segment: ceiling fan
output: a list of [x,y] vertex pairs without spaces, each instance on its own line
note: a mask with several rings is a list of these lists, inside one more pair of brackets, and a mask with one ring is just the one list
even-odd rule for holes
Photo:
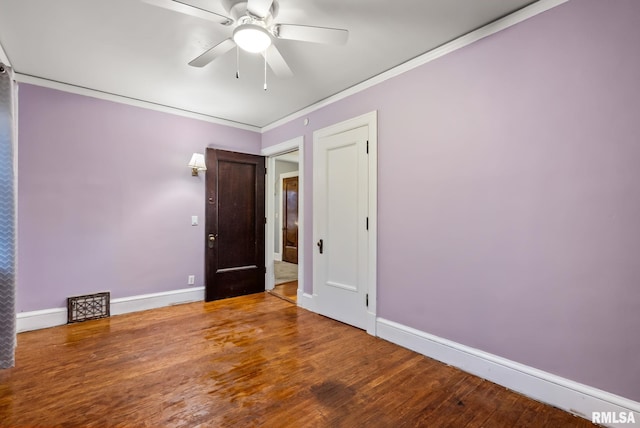
[[265,76],[267,63],[277,77],[289,77],[293,75],[289,66],[273,42],[278,39],[282,39],[327,44],[346,44],[349,32],[344,29],[276,23],[274,21],[278,13],[279,7],[277,0],[221,0],[222,4],[229,16],[221,15],[186,3],[178,0],[141,0],[146,3],[177,12],[205,19],[226,26],[234,27],[232,37],[228,38],[207,50],[187,64],[196,67],[202,67],[236,47],[248,52],[262,54],[265,61]]

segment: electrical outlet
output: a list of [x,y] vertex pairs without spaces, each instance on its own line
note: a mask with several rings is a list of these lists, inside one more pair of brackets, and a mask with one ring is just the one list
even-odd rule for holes
[[195,275],[189,275],[188,278],[188,285],[194,285],[195,283]]

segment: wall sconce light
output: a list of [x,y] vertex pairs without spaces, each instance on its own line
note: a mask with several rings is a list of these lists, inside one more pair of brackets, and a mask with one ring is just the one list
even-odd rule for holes
[[192,176],[198,176],[199,171],[206,171],[206,167],[204,155],[199,153],[193,153],[192,157],[187,166],[192,169]]

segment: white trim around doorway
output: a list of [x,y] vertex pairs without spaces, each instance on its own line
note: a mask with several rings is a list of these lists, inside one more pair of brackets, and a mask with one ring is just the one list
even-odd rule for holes
[[265,248],[266,265],[267,269],[265,285],[266,290],[270,290],[274,288],[274,255],[275,235],[274,226],[275,220],[274,216],[275,208],[275,158],[279,155],[298,150],[299,154],[298,170],[299,180],[299,199],[298,203],[299,209],[298,219],[299,227],[299,236],[298,243],[299,247],[298,260],[298,306],[302,305],[304,293],[304,241],[305,237],[304,226],[304,137],[300,136],[290,140],[271,146],[262,149],[261,155],[267,157],[267,167],[266,204],[267,216]]

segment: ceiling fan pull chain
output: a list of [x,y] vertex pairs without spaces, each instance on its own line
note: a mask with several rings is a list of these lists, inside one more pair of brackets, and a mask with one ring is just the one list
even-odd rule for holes
[[236,47],[236,79],[239,79],[240,57],[240,49],[237,45]]
[[263,57],[264,55],[264,91],[268,90],[267,89],[267,51],[265,51]]

